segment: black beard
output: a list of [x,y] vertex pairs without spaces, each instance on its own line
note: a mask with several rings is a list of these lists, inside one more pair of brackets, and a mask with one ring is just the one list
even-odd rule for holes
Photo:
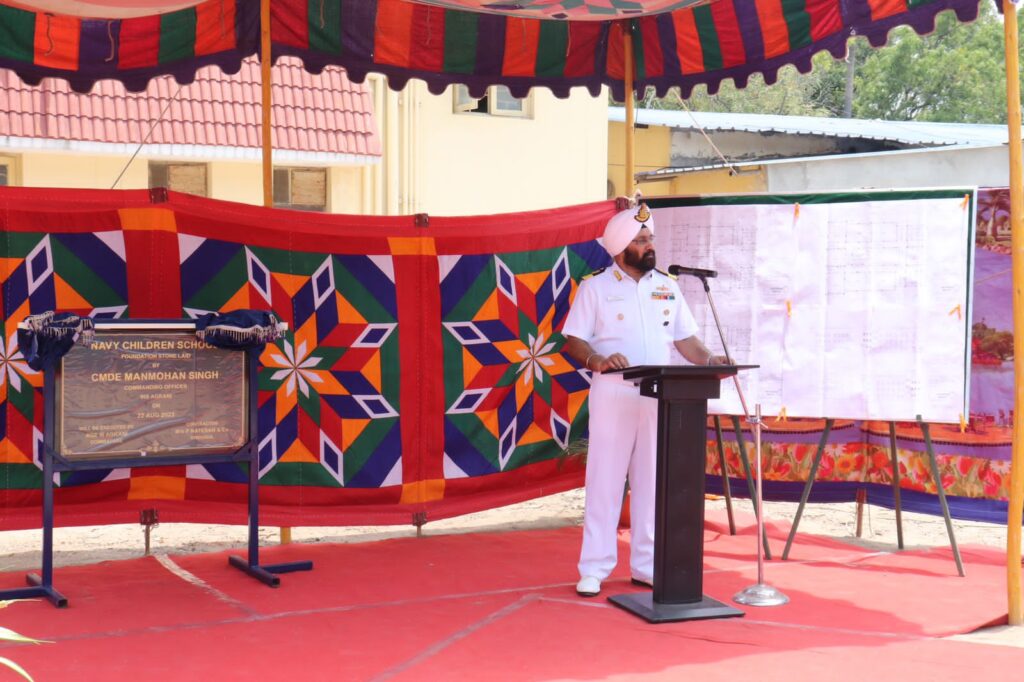
[[624,259],[625,264],[638,270],[645,273],[654,269],[656,265],[656,255],[655,251],[651,250],[639,256],[634,255],[633,253],[627,252]]

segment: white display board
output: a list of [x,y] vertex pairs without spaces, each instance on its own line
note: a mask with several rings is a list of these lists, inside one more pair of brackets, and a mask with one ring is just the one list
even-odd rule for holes
[[[760,368],[742,373],[741,382],[749,411],[759,402],[763,416],[911,420],[920,414],[926,421],[956,423],[969,413],[970,317],[975,189],[957,189],[780,196],[712,197],[653,200],[659,268],[673,264],[717,270],[719,277],[708,280],[731,355],[737,364],[757,364]],[[721,353],[722,346],[701,280],[684,274],[678,281],[709,348]],[[722,383],[722,398],[708,405],[714,414],[743,414],[732,380]]]

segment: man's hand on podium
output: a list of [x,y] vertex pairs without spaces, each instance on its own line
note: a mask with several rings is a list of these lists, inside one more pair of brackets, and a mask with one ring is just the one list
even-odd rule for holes
[[593,354],[588,360],[587,364],[589,369],[595,372],[602,373],[609,370],[618,369],[624,369],[630,366],[628,359],[620,353],[614,353],[608,356],[604,356],[599,354]]
[[723,355],[717,355],[707,348],[695,334],[685,339],[675,341],[674,344],[677,350],[686,360],[694,365],[702,366],[725,365],[732,364],[727,356]]

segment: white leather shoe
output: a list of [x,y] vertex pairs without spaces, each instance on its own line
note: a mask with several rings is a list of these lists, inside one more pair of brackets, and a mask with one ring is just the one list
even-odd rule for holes
[[576,588],[577,594],[584,597],[592,597],[599,594],[601,587],[601,582],[597,578],[590,576],[585,576],[577,583]]

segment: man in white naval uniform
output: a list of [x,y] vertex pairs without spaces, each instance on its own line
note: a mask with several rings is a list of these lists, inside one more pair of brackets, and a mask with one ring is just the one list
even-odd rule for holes
[[698,327],[673,277],[655,269],[654,222],[646,204],[614,215],[605,229],[602,242],[615,263],[586,277],[580,284],[562,331],[567,338],[563,351],[593,372],[589,401],[589,444],[586,471],[586,493],[583,536],[577,590],[581,596],[595,596],[617,563],[617,527],[627,476],[629,481],[631,529],[630,566],[633,583],[650,586],[653,579],[656,463],[657,400],[639,395],[639,388],[617,373],[604,374],[608,370],[637,365],[669,365],[672,345],[692,364],[726,364],[727,358],[711,353],[695,335]]

